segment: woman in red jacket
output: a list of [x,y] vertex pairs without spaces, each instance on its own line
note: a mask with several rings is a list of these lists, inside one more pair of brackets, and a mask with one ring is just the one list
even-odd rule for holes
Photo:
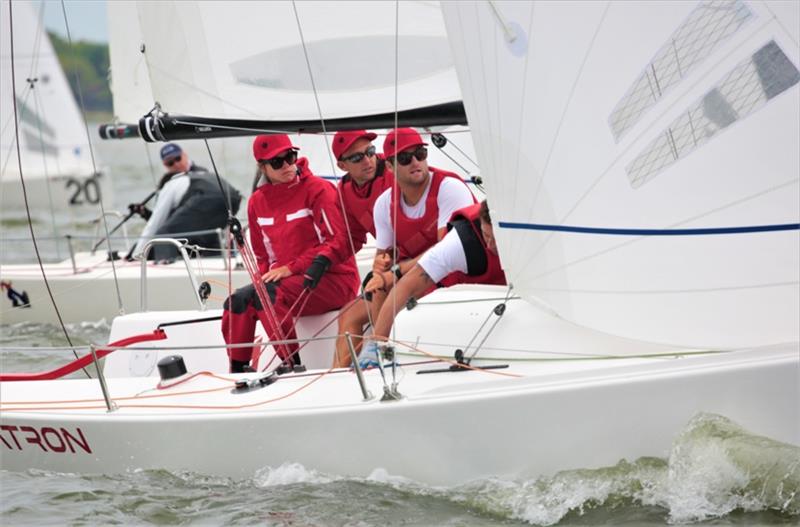
[[[266,182],[251,195],[248,204],[248,217],[251,243],[272,307],[262,305],[252,284],[239,289],[225,302],[222,323],[223,336],[228,344],[253,342],[256,320],[261,320],[271,340],[295,339],[294,317],[322,313],[340,308],[354,298],[359,286],[358,273],[339,206],[336,187],[310,173],[307,158],[297,158],[297,149],[285,134],[257,136],[253,144],[253,153]],[[252,347],[228,349],[231,372],[247,371],[253,352]],[[275,346],[281,358],[299,364],[298,344]],[[299,298],[307,290],[308,297]]]

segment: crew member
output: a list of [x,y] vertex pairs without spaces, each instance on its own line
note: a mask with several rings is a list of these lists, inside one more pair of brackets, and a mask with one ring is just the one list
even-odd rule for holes
[[[227,226],[228,207],[234,216],[238,211],[242,195],[221,177],[222,189],[216,176],[191,161],[186,153],[176,143],[167,143],[160,151],[162,162],[167,171],[160,181],[156,205],[152,212],[143,204],[130,204],[129,209],[146,219],[147,223],[130,255],[139,255],[148,241],[153,238],[178,234],[190,244],[213,250],[220,249],[219,236],[214,232],[187,235],[181,234],[196,231],[209,231]],[[168,260],[177,256],[177,250],[174,246],[158,245],[151,250],[149,258],[159,260]]]
[[[337,132],[333,138],[332,149],[337,161],[337,166],[346,173],[340,180],[338,186],[341,194],[350,235],[353,254],[357,253],[367,241],[367,234],[375,235],[373,216],[374,203],[380,194],[394,185],[394,176],[382,156],[377,154],[373,142],[377,134],[363,130]],[[360,299],[355,299],[353,304],[344,309],[357,311],[348,316],[344,314],[339,319],[338,337],[336,343],[336,354],[334,360],[334,367],[349,364],[349,347],[344,335],[348,333],[354,337],[353,343],[360,349],[360,337],[363,333],[363,321],[367,319],[366,307]]]
[[[419,256],[445,235],[447,222],[455,211],[474,203],[475,199],[461,177],[456,174],[431,167],[427,164],[427,145],[416,130],[409,128],[401,128],[391,131],[386,137],[383,148],[388,164],[394,165],[398,192],[391,188],[384,191],[376,200],[373,212],[376,232],[376,254],[371,275],[366,279],[365,294],[369,299],[370,318],[376,317],[393,283],[413,268]],[[365,309],[355,307],[343,314],[343,325],[364,324],[369,320]],[[348,358],[342,354],[338,356],[340,366],[349,364]],[[395,250],[397,254],[396,262],[394,256]]]
[[[373,330],[373,338],[377,340],[385,340],[388,336],[397,313],[406,306],[410,298],[418,298],[437,285],[447,287],[461,283],[471,283],[505,285],[506,281],[497,250],[487,202],[485,200],[479,204],[474,204],[455,212],[448,225],[449,231],[443,239],[423,254],[413,268],[401,278],[392,290],[377,316]],[[372,339],[359,357],[359,363],[364,367],[377,364],[377,347]]]
[[[340,308],[356,296],[359,282],[358,273],[334,187],[311,173],[306,157],[298,159],[297,151],[287,135],[258,135],[253,144],[254,156],[266,180],[251,196],[248,203],[248,217],[251,243],[272,308],[263,306],[252,284],[239,289],[225,302],[222,323],[223,337],[227,343],[246,343],[254,340],[256,320],[260,320],[272,340],[295,339],[294,317],[322,313]],[[248,347],[228,349],[231,372],[247,371],[254,349]],[[274,346],[283,361],[299,364],[298,344],[291,344]]]

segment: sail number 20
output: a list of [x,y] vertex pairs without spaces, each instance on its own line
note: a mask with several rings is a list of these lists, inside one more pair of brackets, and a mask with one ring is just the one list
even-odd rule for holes
[[97,180],[97,174],[89,178],[82,179],[70,177],[66,179],[66,190],[71,193],[69,199],[69,205],[97,204],[100,199],[100,187]]

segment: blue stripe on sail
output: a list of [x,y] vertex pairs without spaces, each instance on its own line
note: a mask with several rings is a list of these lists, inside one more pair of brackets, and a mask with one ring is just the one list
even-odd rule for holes
[[685,229],[623,229],[588,227],[507,222],[499,221],[500,228],[546,231],[615,235],[644,236],[677,236],[700,235],[733,234],[746,233],[800,230],[800,223],[733,227]]

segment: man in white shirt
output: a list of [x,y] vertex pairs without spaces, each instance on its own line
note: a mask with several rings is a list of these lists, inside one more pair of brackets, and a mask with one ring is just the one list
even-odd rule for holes
[[[358,302],[344,313],[341,325],[364,324],[376,317],[393,283],[414,266],[419,256],[443,237],[446,232],[447,222],[455,211],[474,203],[475,199],[461,177],[456,174],[431,167],[427,164],[427,146],[418,132],[410,128],[400,128],[390,132],[384,141],[383,152],[388,164],[393,167],[398,192],[393,188],[387,189],[376,200],[373,211],[377,249],[372,271],[365,281],[364,291],[370,311],[369,316],[364,302]],[[346,366],[349,362],[340,358],[334,366]],[[361,343],[355,341],[356,348]]]
[[388,336],[397,313],[406,306],[410,298],[418,298],[431,290],[438,284],[446,287],[460,283],[474,283],[504,285],[506,281],[497,250],[487,204],[485,200],[480,204],[472,205],[456,212],[449,223],[450,229],[443,239],[423,254],[414,266],[402,277],[389,294],[374,322],[373,335],[359,357],[359,362],[362,367],[377,365],[377,341],[385,340]]

